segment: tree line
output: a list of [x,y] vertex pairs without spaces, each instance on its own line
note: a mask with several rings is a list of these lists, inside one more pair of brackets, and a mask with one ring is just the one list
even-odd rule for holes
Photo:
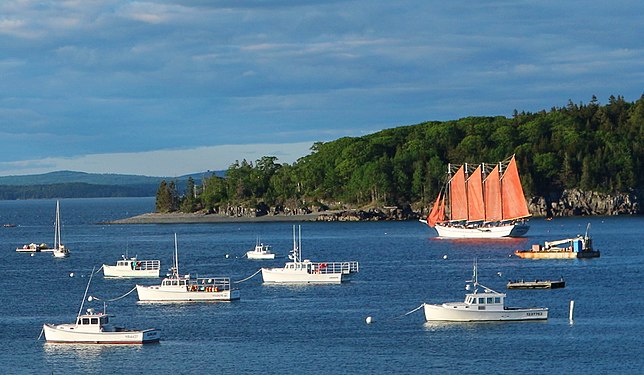
[[515,153],[526,196],[545,196],[571,188],[608,193],[638,190],[644,186],[644,177],[640,171],[644,170],[644,94],[636,102],[626,102],[622,96],[612,97],[602,106],[594,95],[588,104],[568,102],[565,107],[555,107],[535,113],[514,111],[513,117],[470,117],[444,122],[435,121],[389,129],[361,137],[345,137],[329,142],[318,142],[312,146],[311,153],[292,164],[279,163],[276,157],[266,156],[254,162],[238,161],[231,165],[223,178],[215,176],[204,179],[199,187],[191,181],[181,195],[173,182],[162,182],[157,193],[157,212],[211,210],[228,205],[255,207],[259,205],[297,207],[348,205],[354,206],[377,205],[428,205],[436,196],[444,183],[448,163],[496,163]]

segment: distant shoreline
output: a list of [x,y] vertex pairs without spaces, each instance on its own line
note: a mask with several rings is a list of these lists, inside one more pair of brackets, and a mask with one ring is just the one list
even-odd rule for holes
[[146,213],[132,217],[110,221],[104,224],[175,224],[198,223],[241,223],[264,222],[288,222],[315,221],[319,215],[318,213],[301,215],[267,215],[256,217],[235,217],[226,215],[195,213]]

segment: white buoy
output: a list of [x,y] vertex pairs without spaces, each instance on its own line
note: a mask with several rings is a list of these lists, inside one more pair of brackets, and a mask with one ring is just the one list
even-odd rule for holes
[[92,296],[88,296],[88,299],[86,299],[90,302],[93,301],[94,298]]
[[366,317],[366,320],[365,320],[367,324],[371,324],[373,321],[372,317],[370,316]]
[[570,301],[569,318],[569,322],[572,324],[574,321],[573,317],[574,309],[574,300],[572,300]]
[[498,277],[502,277],[502,272],[498,271],[500,272],[497,272]]
[[227,254],[226,253],[225,258],[229,258],[229,256],[231,255]]
[[443,259],[445,260],[449,258],[448,257],[445,253],[445,255],[443,255]]
[[69,275],[69,277],[74,277],[74,273],[72,271]]
[[32,257],[36,254],[31,253],[33,254],[30,254],[31,258]]

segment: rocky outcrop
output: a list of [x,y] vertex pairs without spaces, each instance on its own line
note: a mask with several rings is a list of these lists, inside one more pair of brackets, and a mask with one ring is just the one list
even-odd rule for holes
[[373,208],[366,210],[346,210],[322,213],[317,217],[316,221],[338,221],[342,222],[351,221],[392,221],[415,220],[419,219],[419,213],[413,212],[410,206],[405,206],[403,207],[393,207]]
[[[355,209],[347,208],[336,210],[329,210],[327,206],[316,205],[308,207],[268,206],[260,202],[255,208],[231,205],[214,210],[209,214],[216,214],[233,218],[250,218],[293,217],[300,216],[313,217],[315,221],[339,222],[360,221],[393,221],[416,220],[426,215],[430,207],[420,207],[415,210],[408,205],[401,207],[379,207],[364,209]],[[576,189],[571,189],[545,197],[533,197],[528,202],[528,207],[532,215],[548,217],[557,216],[579,216],[639,214],[641,211],[637,193],[604,194]]]
[[629,214],[638,214],[641,212],[637,194],[634,192],[630,193],[606,194],[576,189],[564,190],[561,194],[548,197],[533,197],[528,203],[528,208],[533,215],[550,217],[555,216],[588,216],[595,215],[606,216]]

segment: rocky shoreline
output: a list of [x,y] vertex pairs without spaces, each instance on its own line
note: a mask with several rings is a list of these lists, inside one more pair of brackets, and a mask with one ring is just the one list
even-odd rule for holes
[[[319,208],[290,210],[280,207],[258,209],[233,206],[229,206],[216,213],[149,213],[113,221],[107,224],[142,224],[187,223],[286,222],[318,221],[325,222],[386,221],[396,221],[417,220],[426,216],[430,207],[422,207],[416,210],[409,206],[401,207],[384,207],[364,209],[329,210],[320,210]],[[585,192],[578,189],[564,190],[561,194],[548,197],[533,197],[528,202],[529,211],[536,217],[595,216],[630,215],[642,213],[636,192],[611,195],[592,192]]]

